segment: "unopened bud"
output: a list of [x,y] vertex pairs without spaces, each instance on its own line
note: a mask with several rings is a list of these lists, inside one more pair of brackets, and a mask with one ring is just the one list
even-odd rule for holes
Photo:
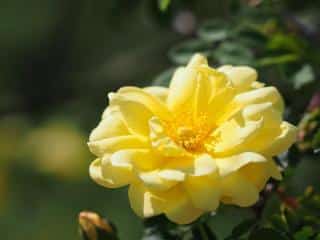
[[116,240],[118,239],[116,230],[112,223],[98,215],[97,213],[86,211],[80,212],[79,219],[80,232],[84,240]]

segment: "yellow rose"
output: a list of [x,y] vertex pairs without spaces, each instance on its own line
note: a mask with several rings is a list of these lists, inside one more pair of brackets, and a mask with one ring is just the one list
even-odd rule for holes
[[90,165],[90,175],[97,183],[109,188],[116,188],[129,185],[129,198],[132,209],[141,217],[148,217],[164,213],[172,221],[181,224],[191,223],[205,212],[216,210],[220,202],[245,207],[252,205],[258,200],[259,194],[270,177],[281,180],[281,175],[272,157],[286,150],[295,141],[296,127],[281,120],[284,107],[283,100],[275,87],[265,87],[257,81],[257,74],[254,69],[244,66],[224,66],[217,69],[209,68],[206,57],[196,54],[186,67],[178,68],[171,81],[169,88],[157,87],[138,88],[128,87],[121,88],[118,92],[109,94],[109,105],[103,114],[101,122],[92,132],[88,144],[91,151],[98,158]]

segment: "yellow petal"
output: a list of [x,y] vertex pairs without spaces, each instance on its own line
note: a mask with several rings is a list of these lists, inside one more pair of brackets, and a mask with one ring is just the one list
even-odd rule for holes
[[163,159],[159,156],[155,154],[149,149],[125,149],[115,152],[113,155],[114,158],[117,158],[122,159],[129,162],[133,165],[135,169],[139,171],[143,171],[152,170],[160,167],[163,161]]
[[110,104],[117,106],[118,106],[123,117],[125,123],[128,128],[132,133],[145,136],[149,134],[148,121],[153,115],[151,111],[143,104],[136,101],[134,101],[125,97],[124,95],[120,94],[109,94],[110,102]]
[[106,160],[104,160],[104,164],[101,160],[101,159],[97,159],[91,163],[89,170],[90,175],[93,180],[99,184],[106,187],[111,188],[116,188],[124,186],[128,184],[129,184],[132,179],[132,174],[129,168],[123,167],[116,167],[114,168],[110,166],[110,163],[106,163]]
[[210,73],[209,77],[211,84],[211,97],[210,97],[207,109],[208,119],[208,124],[217,125],[219,124],[219,119],[223,118],[226,114],[230,114],[228,107],[232,101],[231,101],[235,95],[236,92],[233,86],[231,81],[222,73],[218,72],[211,68],[208,69]]
[[168,159],[163,166],[164,169],[173,169],[178,170],[186,174],[190,175],[194,175],[195,171],[195,165],[194,156],[186,156],[184,157],[179,157],[175,158],[173,157]]
[[128,136],[122,136],[114,137],[96,141],[92,141],[88,143],[91,152],[97,156],[102,156],[107,153],[113,153],[117,151],[122,149],[133,148],[143,148],[148,147],[148,143],[146,139],[138,136],[130,135],[126,135]]
[[284,106],[284,104],[281,96],[277,89],[274,87],[262,87],[264,88],[260,88],[249,91],[239,94],[235,97],[234,101],[241,106],[247,106],[252,104],[256,104],[268,102],[272,103],[275,107],[277,109],[281,112],[283,112]]
[[165,129],[162,123],[159,118],[155,117],[154,117],[149,120],[150,132],[150,137],[152,148],[164,156],[169,157],[174,157],[187,155],[187,154],[186,150],[175,143],[171,138],[166,135]]
[[190,67],[197,67],[203,65],[208,65],[208,63],[207,59],[204,55],[197,53],[192,56],[192,57],[189,61],[187,66]]
[[248,164],[239,170],[240,174],[247,178],[248,180],[256,186],[259,191],[261,191],[264,187],[266,183],[270,177],[269,170],[267,166],[267,163],[251,163],[249,164]]
[[[207,145],[207,149],[213,151],[218,156],[222,156],[231,155],[250,150],[251,151],[265,154],[272,157],[273,151],[270,151],[269,145],[277,142],[276,139],[278,139],[283,127],[281,112],[270,102],[265,102],[267,103],[252,104],[245,107],[239,112],[234,115],[232,119],[224,123],[218,128],[215,131],[212,135]],[[292,143],[293,138],[283,137],[287,140],[290,139],[283,147],[284,151]]]
[[143,184],[139,182],[137,182],[130,185],[128,193],[130,204],[131,207],[136,214],[142,218],[154,216],[162,213],[165,204],[167,200],[164,198],[162,198],[153,193],[143,186]]
[[209,101],[209,100],[211,96],[211,83],[208,77],[209,76],[204,75],[200,73],[198,78],[197,80],[195,92],[194,107],[193,111],[195,116],[196,117],[207,112]]
[[250,150],[250,144],[255,137],[256,137],[263,126],[263,119],[256,121],[250,121],[246,122],[244,126],[241,126],[234,118],[233,120],[226,122],[214,131],[212,135],[208,140],[213,142],[208,142],[206,146],[208,151],[212,152],[217,156],[226,156],[236,154],[245,151]]
[[144,172],[140,172],[139,175],[140,178],[143,182],[146,187],[152,190],[159,191],[163,191],[167,190],[171,188],[180,182],[184,181],[185,175],[183,172],[176,170],[153,170],[155,171]]
[[194,163],[194,172],[191,174],[194,176],[200,176],[209,175],[216,172],[217,171],[217,167],[215,161],[210,155],[206,154],[203,154],[195,158]]
[[112,182],[111,184],[108,180],[106,180],[102,177],[101,164],[101,159],[95,159],[90,165],[89,172],[90,176],[94,181],[103,186],[109,187],[112,186]]
[[282,176],[279,168],[276,164],[272,158],[271,157],[268,161],[268,171],[271,177],[277,180],[281,180],[282,178]]
[[219,71],[225,74],[232,82],[237,92],[242,92],[247,90],[250,89],[252,83],[256,81],[257,77],[257,73],[255,69],[245,66],[239,66],[235,67],[231,66],[223,66],[217,69]]
[[181,111],[186,108],[192,104],[195,91],[197,83],[196,81],[198,73],[198,72],[195,68],[187,67],[185,68],[178,68],[174,74],[169,87],[169,92],[167,100],[167,105],[169,109],[170,110],[174,112],[177,111]]
[[222,197],[222,201],[227,204],[234,204],[243,207],[247,207],[254,204],[259,198],[259,194],[258,190],[255,185],[248,180],[243,176],[242,176],[237,172],[232,173],[226,176],[221,179]]
[[275,156],[287,150],[296,140],[297,132],[297,128],[291,124],[287,122],[283,122],[280,127],[281,131],[281,134],[275,138],[269,146],[262,150],[268,156]]
[[191,201],[187,195],[181,188],[177,187],[173,189],[166,193],[166,199],[167,197],[168,201],[166,204],[165,209],[164,211],[169,220],[179,224],[188,224],[196,220],[203,212],[204,211],[196,208],[195,208]]
[[123,121],[121,117],[121,115],[119,111],[109,111],[104,117],[98,125],[92,132],[90,135],[89,139],[90,141],[94,141],[112,137],[124,135],[128,135],[129,134],[128,130]]
[[251,152],[247,152],[236,155],[230,156],[231,157],[219,158],[215,158],[216,165],[218,166],[219,172],[221,176],[225,176],[234,172],[235,172],[246,165],[250,163],[257,162],[265,162],[267,161],[265,157],[259,154]]
[[256,186],[259,191],[261,191],[262,190],[269,179],[271,177],[276,178],[274,179],[280,180],[281,178],[281,174],[273,159],[269,159],[265,162],[257,163],[250,163],[239,170],[239,173],[244,176],[252,183]]
[[248,149],[255,152],[263,152],[263,151],[269,143],[273,142],[275,137],[279,135],[281,131],[280,126],[282,122],[282,116],[281,112],[274,108],[274,106],[270,102],[266,102],[268,103],[254,104],[250,105],[244,108],[241,113],[243,119],[239,121],[249,122],[252,121],[257,121],[261,120],[262,124],[261,128],[257,129],[256,134],[251,138],[245,141],[246,146],[245,146],[239,151],[245,151]]
[[167,98],[168,96],[168,92],[169,92],[168,88],[164,87],[155,86],[151,87],[147,87],[143,89],[143,90],[152,95],[158,98],[161,102],[166,103]]
[[146,90],[135,87],[124,87],[120,89],[119,89],[118,93],[122,95],[127,99],[131,101],[139,103],[143,105],[156,116],[163,120],[168,120],[172,117],[166,106],[158,97],[152,95],[152,94],[148,93],[148,89],[154,93],[155,93],[156,89],[157,89],[158,93],[160,87],[156,87],[146,88]]
[[117,154],[112,154],[111,156],[109,155],[104,156],[101,162],[101,172],[104,179],[106,179],[113,184],[113,188],[121,187],[129,184],[134,178],[135,177],[132,171],[132,165],[129,159],[123,159],[119,158]]
[[194,208],[191,202],[181,188],[176,187],[168,191],[162,192],[151,191],[140,183],[138,181],[137,183],[131,184],[129,188],[129,198],[131,207],[138,216],[143,217],[149,217],[154,216],[160,214],[164,212],[169,219],[174,222],[180,224],[186,224],[191,222],[195,220],[202,214],[201,210]]
[[263,118],[264,122],[268,123],[267,124],[267,127],[271,128],[274,127],[278,127],[281,123],[282,119],[281,112],[277,111],[272,105],[272,103],[268,102],[264,103],[256,104],[252,104],[246,107],[242,110],[242,114],[245,120],[257,121]]
[[166,180],[169,181],[173,181],[180,182],[184,181],[185,177],[185,175],[182,171],[171,169],[161,169],[163,170],[159,170],[158,174],[161,178]]
[[220,199],[221,191],[220,181],[217,176],[189,176],[184,183],[184,186],[193,204],[196,208],[201,209],[207,211],[214,211],[218,207]]

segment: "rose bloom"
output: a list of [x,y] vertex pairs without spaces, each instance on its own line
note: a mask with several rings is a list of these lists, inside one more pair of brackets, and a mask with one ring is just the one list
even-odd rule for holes
[[129,185],[129,198],[131,207],[138,216],[147,217],[164,214],[172,221],[181,224],[190,223],[206,212],[216,210],[220,202],[245,207],[252,205],[258,200],[259,194],[270,177],[279,180],[281,175],[272,157],[287,150],[296,139],[296,127],[281,119],[284,108],[283,100],[275,87],[266,87],[257,81],[257,74],[254,69],[244,66],[225,66],[215,69],[208,66],[207,59],[199,54],[195,54],[186,67],[179,67],[174,74],[169,87],[149,87],[145,88],[129,87],[120,88],[117,92],[109,94],[109,105],[104,112],[100,123],[92,132],[88,144],[91,151],[98,158],[90,165],[90,175],[98,184],[110,188],[116,188]]

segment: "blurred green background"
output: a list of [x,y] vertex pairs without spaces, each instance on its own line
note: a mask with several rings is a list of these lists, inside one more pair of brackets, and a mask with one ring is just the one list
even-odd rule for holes
[[[142,231],[142,221],[132,213],[128,203],[126,189],[114,190],[105,189],[96,185],[88,176],[88,167],[94,156],[89,153],[86,144],[89,133],[98,122],[101,114],[107,103],[107,93],[125,85],[147,86],[162,72],[172,66],[170,59],[177,64],[189,56],[189,48],[181,53],[181,48],[170,48],[181,42],[195,38],[198,26],[210,19],[222,20],[232,25],[235,21],[228,19],[241,12],[241,19],[253,24],[259,23],[266,27],[272,27],[272,18],[280,12],[263,12],[268,17],[253,21],[259,13],[258,5],[263,1],[173,0],[167,11],[160,11],[157,0],[107,0],[103,1],[89,0],[2,0],[0,4],[0,197],[0,239],[17,240],[23,239],[34,240],[79,239],[77,232],[77,215],[82,210],[94,210],[110,218],[118,227],[121,239],[139,239]],[[301,36],[302,46],[310,52],[292,63],[292,57],[283,69],[273,65],[281,64],[289,58],[265,59],[261,62],[269,66],[261,70],[286,79],[292,79],[286,75],[293,67],[298,74],[301,67],[305,81],[293,83],[292,91],[286,82],[275,83],[284,91],[286,102],[297,107],[287,113],[302,112],[316,86],[320,60],[311,53],[312,46],[318,46],[319,34],[319,1],[282,1],[279,8],[284,15],[292,13],[294,17],[303,16],[302,29],[306,32],[296,32],[297,37]],[[234,46],[229,44],[221,47],[214,53],[213,64],[234,63],[255,65],[257,62],[250,56],[255,53],[252,47]],[[238,221],[239,216],[251,215],[244,209],[239,215],[225,211],[226,220],[213,223],[224,232],[228,232],[228,225]],[[281,42],[280,38],[277,53],[294,49],[298,41]],[[223,24],[218,35],[213,36],[220,41],[225,39],[223,29],[229,27]],[[320,172],[307,166],[302,175],[307,175],[309,171]],[[259,36],[254,35],[255,42],[260,43]],[[212,49],[216,43],[206,43]],[[296,114],[292,122],[297,122],[299,118]]]

